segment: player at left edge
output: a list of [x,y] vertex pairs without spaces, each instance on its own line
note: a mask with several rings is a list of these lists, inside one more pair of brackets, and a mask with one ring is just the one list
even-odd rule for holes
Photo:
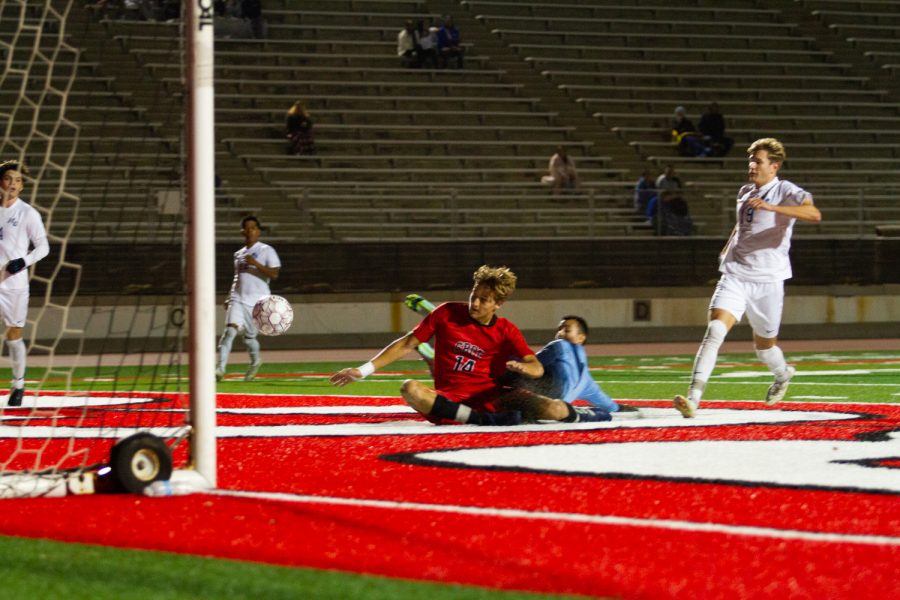
[[0,262],[3,266],[0,270],[0,315],[6,327],[6,342],[9,352],[12,373],[11,388],[7,403],[11,407],[21,406],[24,396],[27,350],[23,335],[27,317],[29,298],[29,280],[28,267],[50,254],[46,231],[39,212],[20,198],[24,188],[24,176],[28,174],[26,167],[18,161],[10,160],[0,164],[0,191],[2,198],[0,205]]

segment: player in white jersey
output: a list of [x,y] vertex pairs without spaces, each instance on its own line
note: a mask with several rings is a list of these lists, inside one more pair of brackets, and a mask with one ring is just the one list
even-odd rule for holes
[[245,246],[234,253],[234,277],[229,296],[226,300],[226,326],[219,343],[216,378],[221,381],[224,377],[233,342],[239,330],[243,329],[244,341],[250,355],[251,363],[245,374],[245,380],[249,381],[254,379],[262,363],[260,357],[260,347],[257,337],[257,329],[252,318],[252,309],[258,301],[270,295],[269,282],[278,278],[281,265],[280,259],[273,247],[258,241],[261,233],[259,220],[254,216],[248,216],[241,220],[241,231],[245,241]]
[[27,268],[48,255],[49,249],[46,232],[40,214],[19,197],[24,188],[25,167],[16,161],[6,161],[0,165],[0,191],[2,198],[0,205],[0,265],[0,316],[6,326],[6,341],[9,352],[12,371],[12,388],[7,401],[8,406],[21,406],[23,397],[27,354],[23,331],[26,322],[29,298],[29,277]]
[[773,137],[756,140],[749,148],[748,183],[739,190],[737,198],[737,223],[719,258],[721,276],[710,303],[708,328],[695,358],[691,382],[686,396],[676,395],[673,406],[686,418],[694,417],[709,378],[714,368],[719,349],[729,331],[746,313],[752,329],[756,354],[774,375],[776,381],[769,387],[765,401],[770,406],[783,399],[795,369],[787,364],[782,351],[776,344],[783,309],[784,281],[792,276],[789,251],[793,226],[796,220],[820,222],[822,213],[814,206],[811,194],[790,182],[778,178],[777,174],[786,156],[783,145]]

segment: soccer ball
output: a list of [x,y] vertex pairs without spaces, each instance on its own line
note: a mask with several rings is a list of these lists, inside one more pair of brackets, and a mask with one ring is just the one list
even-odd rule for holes
[[289,302],[281,296],[273,295],[262,299],[255,304],[252,311],[252,318],[260,334],[271,336],[281,335],[289,329],[293,321],[293,310]]

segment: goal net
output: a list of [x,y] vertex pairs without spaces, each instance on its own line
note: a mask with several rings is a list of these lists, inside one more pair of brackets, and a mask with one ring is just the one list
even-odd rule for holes
[[[24,333],[26,348],[25,393],[20,406],[10,406],[5,392],[0,390],[0,498],[82,493],[122,487],[122,481],[106,474],[110,470],[129,470],[127,490],[136,491],[154,479],[187,478],[202,487],[215,484],[214,457],[207,457],[207,476],[196,477],[197,395],[192,380],[192,297],[187,293],[192,219],[184,201],[190,191],[183,104],[184,92],[169,93],[142,85],[125,61],[129,56],[112,35],[101,35],[107,3],[90,6],[65,0],[0,0],[0,127],[0,161],[13,160],[27,168],[20,199],[38,210],[46,230],[51,253],[29,269],[30,299]],[[13,379],[8,341],[0,358],[0,378]],[[126,456],[112,451],[118,441],[138,435]],[[171,58],[180,64],[185,42],[176,43]],[[202,391],[209,403],[209,386]]]

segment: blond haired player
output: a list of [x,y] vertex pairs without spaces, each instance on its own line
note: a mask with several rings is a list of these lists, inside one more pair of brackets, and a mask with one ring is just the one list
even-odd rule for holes
[[793,227],[796,220],[820,222],[822,213],[814,206],[811,194],[796,185],[777,176],[786,156],[783,144],[773,137],[756,140],[749,148],[748,182],[737,193],[737,221],[731,236],[720,255],[720,278],[710,302],[708,328],[695,358],[691,383],[686,396],[676,395],[673,406],[686,418],[694,417],[709,378],[714,368],[719,349],[729,331],[746,313],[752,329],[756,355],[774,375],[775,380],[769,388],[765,400],[766,404],[773,405],[783,399],[795,369],[787,364],[782,351],[777,345],[784,300],[784,281],[792,276],[789,251]]
[[8,406],[20,406],[23,400],[27,353],[22,331],[26,323],[29,298],[29,278],[27,268],[48,255],[49,249],[46,232],[39,212],[21,199],[20,195],[24,188],[24,174],[28,173],[23,165],[16,161],[6,161],[0,165],[0,191],[2,195],[0,206],[0,262],[3,266],[0,272],[0,314],[6,327],[6,340],[9,351],[12,373],[11,390],[7,402]]

